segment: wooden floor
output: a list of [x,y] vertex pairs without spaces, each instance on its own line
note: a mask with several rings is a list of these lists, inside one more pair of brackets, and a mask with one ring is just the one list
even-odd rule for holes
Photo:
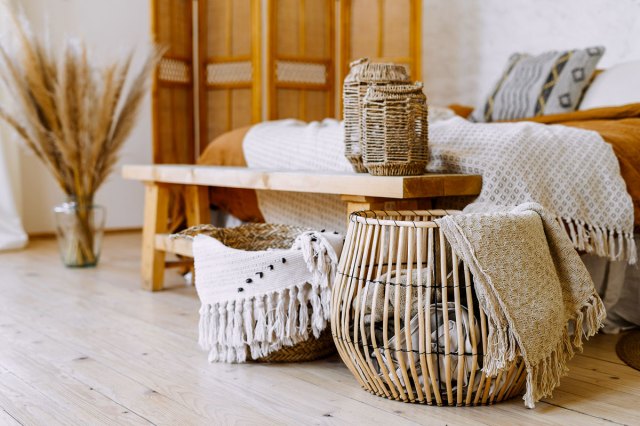
[[198,300],[193,287],[186,287],[176,272],[167,273],[168,290],[153,294],[139,290],[139,234],[119,234],[107,236],[100,266],[96,269],[70,270],[60,265],[54,240],[33,241],[25,251],[0,254],[0,424],[68,425],[121,424],[165,424],[180,425],[203,424],[488,424],[492,425],[537,424],[587,425],[594,424],[640,424],[640,374],[617,359],[614,348],[617,336],[598,336],[587,343],[585,351],[570,363],[571,371],[551,400],[539,403],[535,410],[527,410],[519,398],[489,407],[465,408],[430,407],[385,400],[362,391],[337,358],[314,363],[285,365],[239,365],[209,364],[197,345]]

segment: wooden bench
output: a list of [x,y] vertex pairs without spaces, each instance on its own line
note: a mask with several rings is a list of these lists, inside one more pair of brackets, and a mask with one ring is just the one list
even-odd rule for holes
[[280,171],[229,167],[182,165],[125,165],[122,172],[124,178],[143,181],[145,185],[145,198],[142,255],[142,268],[143,288],[154,291],[162,289],[165,266],[165,253],[175,253],[190,256],[190,245],[168,239],[169,189],[174,185],[183,186],[186,203],[186,217],[189,226],[210,222],[209,187],[224,187],[340,195],[347,206],[348,212],[370,209],[419,209],[431,207],[431,199],[438,197],[476,195],[480,192],[482,181],[479,175],[433,174],[405,177],[377,176],[332,172],[306,171]]

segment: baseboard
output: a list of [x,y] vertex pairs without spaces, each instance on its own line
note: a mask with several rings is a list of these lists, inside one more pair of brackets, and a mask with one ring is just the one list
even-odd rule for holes
[[[109,235],[114,234],[137,233],[141,232],[142,228],[140,227],[134,227],[130,228],[115,228],[105,229],[105,234]],[[33,240],[36,239],[48,239],[53,238],[56,236],[55,232],[36,232],[34,233],[28,233],[28,237]]]

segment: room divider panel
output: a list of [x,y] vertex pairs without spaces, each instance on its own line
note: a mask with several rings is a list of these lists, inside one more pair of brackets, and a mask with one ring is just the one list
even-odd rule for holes
[[195,159],[194,128],[193,44],[192,0],[152,0],[151,5],[151,24],[153,41],[168,48],[153,75],[152,92],[153,139],[153,163],[193,163]]
[[267,74],[266,91],[268,103],[266,116],[270,119],[285,118],[297,118],[307,121],[318,120],[334,116],[336,94],[334,88],[335,70],[335,24],[334,0],[273,0],[267,2],[269,28],[267,36]]
[[261,0],[198,0],[197,32],[199,65],[199,115],[200,143],[201,151],[215,137],[229,130],[260,121],[262,117],[261,92]]
[[341,83],[348,70],[349,62],[360,57],[402,63],[408,68],[413,79],[421,80],[421,0],[195,0],[151,0],[153,40],[169,47],[154,76],[153,93],[154,163],[191,163],[213,138],[229,130],[267,119],[296,118],[308,121],[339,116],[341,112],[340,103]]

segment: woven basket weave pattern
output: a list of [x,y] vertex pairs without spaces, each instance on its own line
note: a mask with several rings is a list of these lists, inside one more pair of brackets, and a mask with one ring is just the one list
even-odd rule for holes
[[419,175],[424,173],[429,158],[428,147],[428,129],[426,97],[422,91],[422,84],[418,83],[411,85],[389,85],[377,87],[370,86],[363,101],[362,140],[364,165],[372,175]]
[[225,245],[232,248],[249,251],[261,251],[271,249],[285,249],[290,248],[297,236],[308,229],[299,227],[284,225],[257,223],[255,224],[248,224],[233,228],[218,228],[212,225],[207,224],[195,226],[182,231],[176,235],[184,237],[193,237],[197,235],[206,235],[216,239]]
[[385,63],[371,63],[365,58],[352,62],[350,71],[343,84],[343,114],[345,130],[345,156],[352,164],[356,172],[363,173],[368,172],[362,161],[361,133],[362,121],[362,101],[367,91],[370,86],[381,86],[389,84],[409,83],[410,79],[404,67],[400,65]]
[[450,212],[441,210],[432,211],[360,212],[352,214],[346,243],[342,253],[332,297],[332,333],[341,358],[364,389],[376,395],[392,399],[432,405],[466,406],[491,404],[519,395],[525,386],[526,371],[520,357],[505,371],[493,379],[482,372],[483,358],[488,340],[487,318],[479,305],[475,292],[473,279],[467,266],[456,257],[442,232],[433,220]]

